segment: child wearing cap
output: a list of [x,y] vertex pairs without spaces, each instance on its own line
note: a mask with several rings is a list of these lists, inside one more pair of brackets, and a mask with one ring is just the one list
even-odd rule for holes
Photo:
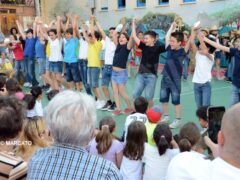
[[148,144],[153,145],[151,146],[156,146],[155,142],[153,140],[153,134],[154,130],[156,127],[158,123],[161,119],[162,115],[162,111],[160,107],[154,106],[154,107],[149,109],[146,114],[147,114],[148,122],[144,125],[146,126],[147,134]]

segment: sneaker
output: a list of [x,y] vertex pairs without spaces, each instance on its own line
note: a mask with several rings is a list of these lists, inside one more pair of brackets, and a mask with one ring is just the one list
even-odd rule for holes
[[22,85],[25,87],[29,87],[30,82],[29,84],[29,82],[26,82]]
[[53,90],[52,89],[51,87],[46,91],[48,93]]
[[108,100],[101,110],[106,111],[111,107],[112,103],[111,104]]
[[110,112],[115,111],[116,105],[114,101],[109,108],[106,110]]
[[133,112],[134,111],[130,108],[126,108],[124,111],[125,114],[129,114]]
[[96,104],[96,109],[102,109],[105,104],[105,101],[101,100],[102,101],[97,101]]
[[111,114],[114,116],[118,116],[124,113],[120,110],[116,110]]
[[33,87],[33,86],[30,82],[28,87],[30,88]]
[[174,119],[176,120],[172,121],[174,122],[172,123],[168,126],[172,129],[179,128],[181,125],[181,120]]
[[169,121],[169,116],[164,116],[164,117],[160,122],[168,123]]

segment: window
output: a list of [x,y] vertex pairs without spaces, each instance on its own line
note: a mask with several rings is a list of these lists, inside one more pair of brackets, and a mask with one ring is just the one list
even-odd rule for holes
[[183,3],[196,2],[196,0],[183,0]]
[[169,0],[158,0],[158,4],[161,5],[168,5],[169,4]]
[[101,0],[101,10],[104,10],[102,11],[107,10],[108,10],[108,0]]
[[121,9],[126,7],[126,0],[118,0],[118,8]]
[[137,0],[137,7],[145,7],[146,5],[146,0]]

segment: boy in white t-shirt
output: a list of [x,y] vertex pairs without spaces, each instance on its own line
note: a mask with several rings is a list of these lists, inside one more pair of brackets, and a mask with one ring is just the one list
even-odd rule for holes
[[146,114],[146,112],[148,108],[148,101],[143,97],[139,97],[135,99],[134,104],[135,109],[135,113],[131,114],[132,115],[127,116],[124,127],[124,133],[123,131],[124,137],[124,141],[126,141],[128,127],[132,122],[139,121],[144,123],[145,124],[148,120]]
[[199,32],[197,36],[200,44],[198,48],[193,40],[195,40],[196,32],[196,28],[192,28],[191,39],[191,49],[195,56],[196,61],[196,65],[192,81],[194,84],[194,88],[195,100],[198,108],[204,106],[210,106],[211,104],[211,86],[210,82],[212,77],[211,73],[213,65],[214,65],[214,56],[213,54],[215,50],[215,48],[207,44],[205,44],[203,39],[204,37],[203,33]]

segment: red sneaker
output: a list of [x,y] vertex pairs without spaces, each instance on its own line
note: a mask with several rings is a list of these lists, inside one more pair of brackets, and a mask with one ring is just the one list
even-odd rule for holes
[[116,110],[111,114],[114,116],[118,116],[122,114],[122,111],[120,110]]
[[134,111],[130,108],[126,108],[124,111],[125,114],[129,114],[133,112]]

